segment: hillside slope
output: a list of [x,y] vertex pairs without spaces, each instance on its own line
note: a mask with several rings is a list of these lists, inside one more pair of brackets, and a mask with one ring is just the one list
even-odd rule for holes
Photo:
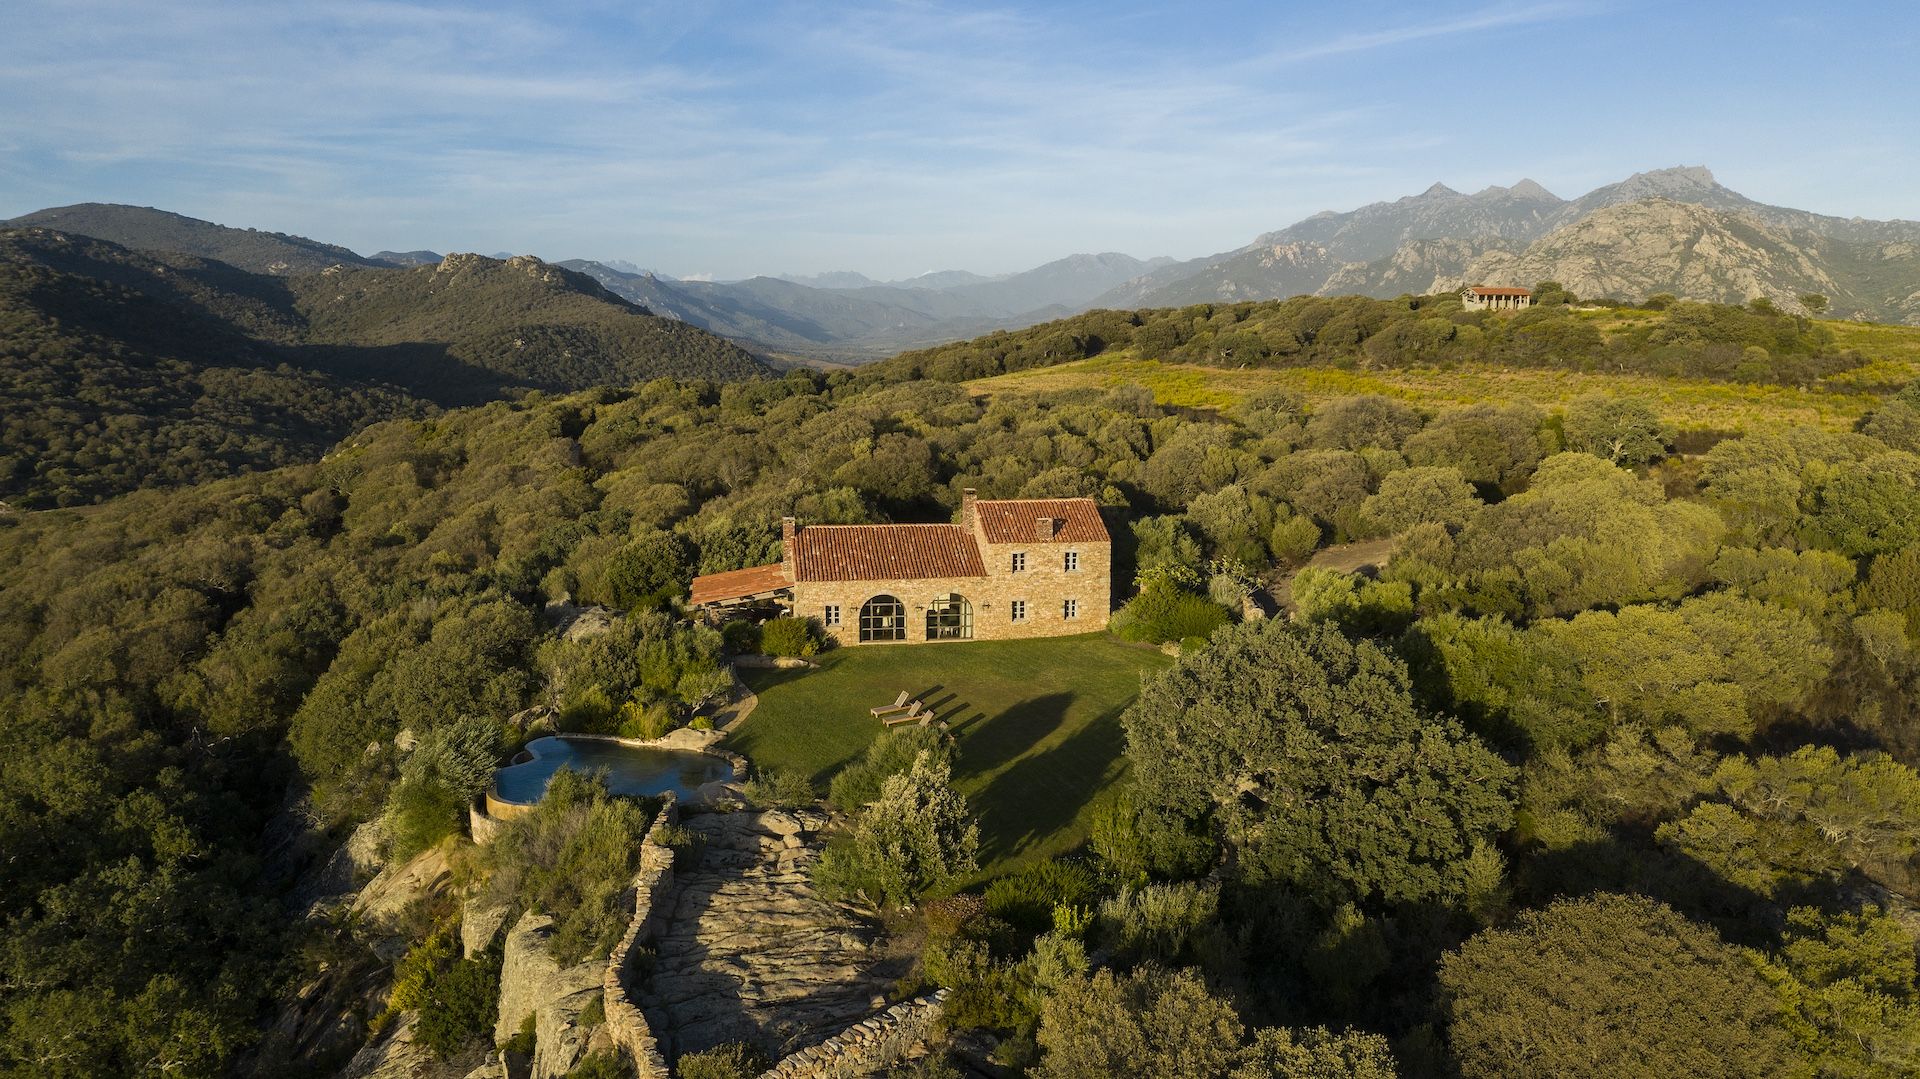
[[1920,247],[1910,243],[1857,243],[1768,222],[1744,211],[1727,211],[1661,197],[1604,207],[1544,237],[1521,252],[1489,252],[1457,274],[1436,278],[1431,291],[1442,291],[1473,282],[1555,280],[1580,295],[1636,298],[1664,292],[1691,299],[1736,303],[1763,295],[1786,310],[1803,311],[1798,296],[1815,292],[1827,298],[1835,315],[1883,321],[1909,321],[1920,311]]
[[145,252],[170,252],[218,260],[258,274],[287,275],[316,272],[333,265],[376,266],[385,264],[362,256],[346,248],[294,235],[229,227],[149,207],[99,203],[85,203],[45,209],[0,223],[0,227],[43,227],[102,240]]
[[29,507],[87,502],[138,487],[185,483],[311,458],[345,435],[375,421],[515,395],[526,389],[565,391],[606,384],[627,385],[664,375],[720,379],[754,378],[767,370],[745,350],[694,327],[652,315],[610,294],[589,279],[528,258],[504,262],[468,255],[418,269],[335,268],[315,275],[273,278],[193,256],[136,252],[107,242],[45,229],[0,230],[0,497]]
[[[1162,268],[1122,284],[1095,300],[1095,306],[1121,309],[1352,293],[1384,298],[1465,282],[1531,285],[1541,279],[1559,280],[1581,294],[1635,300],[1664,290],[1695,301],[1743,301],[1761,294],[1785,303],[1802,293],[1820,292],[1836,302],[1833,310],[1864,318],[1912,323],[1920,306],[1920,277],[1910,256],[1920,242],[1920,222],[1847,219],[1759,203],[1719,184],[1707,168],[1683,167],[1646,171],[1565,201],[1528,180],[1465,195],[1437,184],[1421,194],[1340,213],[1325,212],[1262,236],[1244,248]],[[1691,207],[1715,217],[1645,208],[1651,202]]]
[[380,419],[424,414],[429,404],[391,385],[300,366],[288,346],[299,338],[301,321],[282,282],[184,256],[147,256],[96,240],[39,230],[0,230],[0,499],[30,507],[88,502],[137,487],[191,483],[310,458],[343,435]]

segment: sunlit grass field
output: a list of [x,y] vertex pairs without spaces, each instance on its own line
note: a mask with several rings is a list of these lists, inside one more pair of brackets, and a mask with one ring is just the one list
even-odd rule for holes
[[1475,364],[1374,371],[1332,368],[1223,368],[1159,362],[1122,351],[1084,361],[985,378],[967,384],[976,395],[1046,393],[1087,388],[1146,387],[1162,405],[1216,409],[1227,408],[1260,389],[1284,389],[1314,400],[1366,394],[1388,395],[1431,410],[1484,402],[1528,402],[1551,412],[1584,394],[1600,392],[1646,398],[1678,429],[1744,433],[1785,425],[1809,425],[1839,430],[1850,428],[1879,398],[1868,389],[1901,384],[1920,376],[1920,328],[1833,321],[1828,323],[1841,347],[1859,349],[1869,363],[1805,388],[1643,375],[1514,368]]
[[800,770],[824,793],[833,775],[885,732],[868,709],[890,703],[902,689],[929,703],[955,736],[955,786],[968,797],[982,825],[982,876],[991,876],[1036,859],[1064,854],[1086,839],[1088,814],[1124,773],[1124,737],[1118,717],[1139,692],[1141,678],[1172,663],[1164,654],[1097,635],[1018,641],[871,646],[836,649],[819,657],[819,671],[743,670],[742,675],[760,699],[754,711],[728,739],[727,748],[745,754],[759,770]]

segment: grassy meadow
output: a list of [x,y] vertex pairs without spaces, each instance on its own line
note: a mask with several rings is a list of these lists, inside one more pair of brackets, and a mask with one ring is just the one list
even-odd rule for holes
[[[1826,321],[1841,347],[1858,349],[1869,362],[1806,387],[1742,384],[1704,379],[1467,364],[1394,370],[1322,367],[1223,368],[1146,359],[1129,349],[1077,362],[978,379],[967,384],[975,395],[1046,393],[1085,388],[1108,389],[1137,384],[1150,390],[1162,405],[1214,409],[1228,408],[1250,394],[1267,389],[1289,390],[1312,401],[1362,394],[1377,394],[1397,398],[1427,409],[1441,409],[1483,402],[1529,402],[1552,412],[1578,396],[1596,392],[1644,397],[1679,429],[1744,433],[1780,425],[1812,425],[1838,430],[1850,428],[1878,399],[1873,389],[1920,378],[1920,327]],[[1604,312],[1604,319],[1625,322],[1654,312]]]
[[956,738],[955,784],[969,799],[982,824],[982,876],[994,876],[1027,862],[1066,853],[1085,839],[1088,813],[1124,773],[1124,736],[1118,719],[1137,694],[1142,675],[1162,669],[1172,661],[1157,651],[1124,644],[1102,634],[1025,641],[890,645],[837,649],[819,657],[820,670],[744,670],[740,673],[760,698],[755,711],[728,737],[727,748],[748,756],[758,769],[798,769],[823,793],[834,774],[885,730],[868,712],[906,690],[931,705]]

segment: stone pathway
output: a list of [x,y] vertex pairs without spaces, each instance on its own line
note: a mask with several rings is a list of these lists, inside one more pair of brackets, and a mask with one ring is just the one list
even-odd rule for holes
[[825,822],[821,816],[767,810],[759,813],[690,814],[683,823],[706,838],[696,867],[675,870],[674,892],[656,935],[657,958],[644,995],[647,1016],[669,1059],[733,1041],[753,1042],[777,1057],[833,1035],[885,1005],[884,990],[905,971],[905,962],[884,956],[877,930],[814,895],[809,877],[822,848],[818,840],[805,838]]

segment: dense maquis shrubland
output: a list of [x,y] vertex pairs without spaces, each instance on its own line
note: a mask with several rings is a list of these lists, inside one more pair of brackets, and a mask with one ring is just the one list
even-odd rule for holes
[[1745,305],[1690,303],[1659,295],[1636,308],[1613,301],[1576,308],[1573,297],[1553,281],[1536,285],[1537,305],[1512,316],[1464,309],[1456,294],[1375,300],[1358,296],[1318,297],[1131,311],[1094,311],[1071,318],[902,355],[881,365],[896,377],[971,379],[1129,350],[1143,358],[1221,366],[1331,366],[1390,369],[1472,361],[1519,367],[1696,377],[1748,383],[1800,384],[1863,364],[1863,356],[1835,347],[1832,332],[1803,316],[1784,314],[1764,299]]
[[[1889,395],[1859,433],[1763,430],[1680,457],[1654,411],[1636,401],[1588,397],[1553,415],[1494,402],[1428,415],[1383,398],[1254,397],[1224,414],[1166,411],[1139,389],[979,400],[951,380],[1062,356],[1049,328],[1016,360],[1018,334],[897,360],[868,371],[739,382],[674,381],[518,400],[375,424],[318,461],[70,510],[13,514],[0,525],[0,727],[13,750],[0,768],[0,1072],[19,1075],[210,1074],[249,1064],[264,1012],[316,962],[283,900],[296,870],[261,841],[295,790],[334,828],[385,814],[409,849],[443,837],[508,737],[502,717],[550,701],[579,729],[671,726],[714,686],[718,642],[668,613],[689,575],[773,559],[782,514],[817,522],[942,519],[968,486],[987,497],[1091,495],[1104,505],[1124,551],[1117,633],[1188,646],[1124,717],[1133,776],[1081,855],[990,883],[979,915],[930,920],[920,979],[951,986],[950,1023],[993,1031],[1007,1063],[1036,1075],[1608,1074],[1861,1075],[1912,1072],[1920,1040],[1911,919],[1920,818],[1920,390]],[[1402,304],[1303,300],[1232,311],[1087,316],[1085,323],[1215,349],[1226,318],[1256,340],[1357,361],[1382,334],[1466,333],[1516,363],[1531,329],[1571,318],[1552,310],[1495,327]],[[1815,328],[1762,310],[1680,310],[1753,364],[1835,363]],[[1308,569],[1292,580],[1297,620],[1236,625],[1239,596],[1336,541],[1390,536],[1395,555],[1377,578]],[[607,644],[559,641],[540,615],[560,595],[635,612]],[[943,775],[936,747],[900,759],[883,801]],[[1707,347],[1652,340],[1619,356],[1708,366]],[[969,853],[956,845],[926,875],[894,881],[907,893],[952,880]],[[408,975],[485,985],[485,969],[416,959]],[[569,836],[532,826],[519,850],[566,850]],[[577,917],[579,948],[605,939],[590,907]],[[523,898],[568,882],[508,875]]]
[[139,487],[174,485],[312,459],[334,442],[371,422],[479,402],[529,389],[568,390],[668,375],[724,379],[756,376],[765,370],[740,348],[680,322],[650,316],[584,278],[528,259],[510,263],[458,255],[441,266],[410,269],[340,268],[294,277],[266,276],[194,256],[132,251],[103,241],[35,228],[0,231],[0,499],[31,507],[83,504]]

